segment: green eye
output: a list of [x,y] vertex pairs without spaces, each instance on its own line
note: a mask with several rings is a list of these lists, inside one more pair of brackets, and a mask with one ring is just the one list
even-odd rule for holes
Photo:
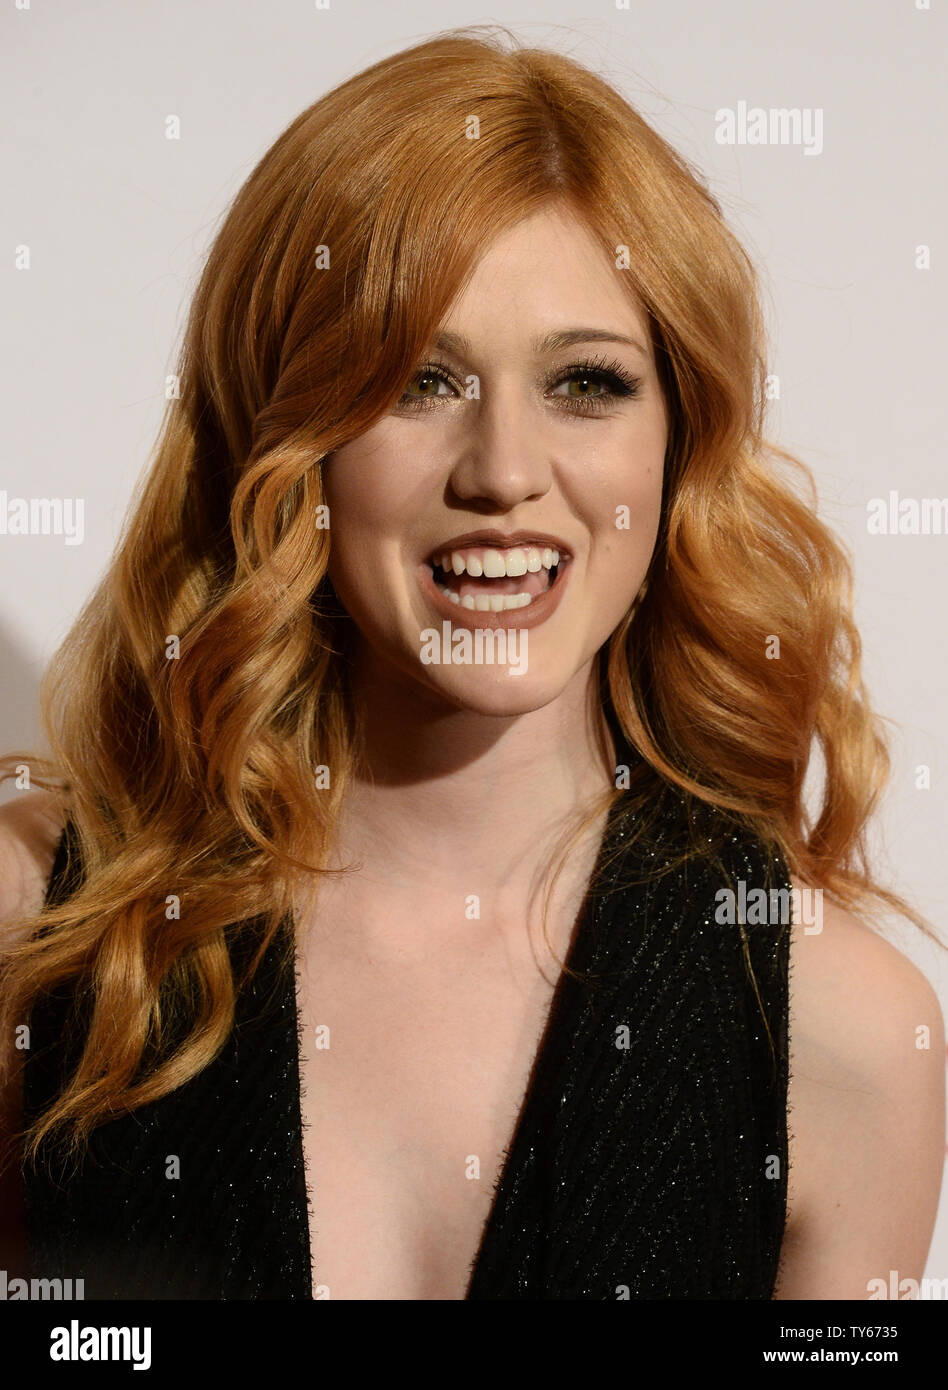
[[[422,370],[416,374],[408,384],[405,394],[417,398],[433,398],[440,394],[439,388],[444,378],[429,370]],[[423,389],[416,391],[412,389],[416,384],[420,384]]]
[[[580,399],[587,399],[601,394],[603,384],[601,380],[596,380],[592,375],[585,375],[570,377],[566,383],[569,388],[568,394]],[[596,388],[592,390],[584,389],[572,390],[575,388]]]
[[574,364],[558,374],[556,379],[559,384],[551,395],[559,401],[573,402],[567,407],[575,415],[579,416],[607,409],[610,404],[634,398],[639,394],[640,379],[630,376],[619,362],[595,361]]

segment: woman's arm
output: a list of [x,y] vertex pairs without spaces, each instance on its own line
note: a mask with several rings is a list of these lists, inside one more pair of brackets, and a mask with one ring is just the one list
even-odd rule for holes
[[[63,823],[57,799],[46,791],[33,791],[21,794],[0,807],[0,952],[23,933],[13,933],[12,924],[18,919],[38,913],[42,907]],[[22,1185],[18,1162],[9,1162],[0,1170],[0,1265],[10,1277],[29,1277]],[[0,1151],[5,1156],[10,1138],[22,1125],[22,1075],[19,1065],[0,1087]]]
[[3,925],[15,917],[38,913],[42,908],[58,842],[63,828],[63,818],[58,798],[44,789],[20,793],[0,807],[0,946],[10,938],[8,933],[2,933]]
[[780,1299],[868,1299],[875,1280],[922,1279],[938,1205],[945,1151],[945,1036],[939,1001],[924,975],[900,953],[851,914],[824,901],[822,932],[808,935],[796,925],[791,938],[789,1127],[790,1131],[789,1212],[776,1295]]

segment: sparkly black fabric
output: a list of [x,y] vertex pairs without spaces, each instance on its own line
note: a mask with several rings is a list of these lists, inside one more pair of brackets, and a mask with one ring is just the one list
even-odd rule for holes
[[[467,1299],[768,1299],[773,1296],[785,1217],[787,1166],[787,1018],[789,925],[781,922],[729,926],[716,920],[716,891],[743,879],[747,890],[789,887],[785,863],[722,814],[665,790],[656,834],[634,844],[618,804],[605,831],[597,872],[569,952],[568,965],[584,978],[561,975],[470,1280]],[[94,1130],[89,1155],[77,1173],[64,1178],[51,1159],[24,1171],[29,1238],[36,1277],[85,1278],[85,1298],[309,1299],[311,1279],[299,1090],[299,1036],[293,975],[274,942],[257,977],[238,1001],[236,1025],[221,1056],[170,1096]],[[35,1115],[53,1095],[79,1041],[64,1032],[68,999],[46,997],[34,1007],[25,1081],[26,1114]],[[48,891],[51,902],[67,894],[81,869],[71,828],[66,826]],[[643,873],[667,864],[695,829],[721,859],[694,858],[647,883]],[[746,968],[744,935],[757,989]]]

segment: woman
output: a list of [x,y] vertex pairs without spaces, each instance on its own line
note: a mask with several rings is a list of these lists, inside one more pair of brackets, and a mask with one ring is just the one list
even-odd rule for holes
[[[150,473],[108,577],[63,647],[43,698],[55,755],[40,785],[3,808],[7,958],[2,1001],[11,1135],[9,1194],[35,1274],[84,1276],[87,1296],[426,1299],[495,1298],[865,1298],[875,1276],[922,1274],[937,1202],[944,1128],[939,1004],[921,974],[850,912],[903,904],[864,869],[863,830],[885,775],[885,750],[863,693],[842,549],[776,470],[792,460],[763,441],[763,343],[753,272],[702,182],[613,89],[569,59],[460,32],[422,44],[358,74],[293,121],[246,182],[218,235],[193,305],[178,381]],[[821,805],[810,819],[802,788],[815,737],[827,766]]]

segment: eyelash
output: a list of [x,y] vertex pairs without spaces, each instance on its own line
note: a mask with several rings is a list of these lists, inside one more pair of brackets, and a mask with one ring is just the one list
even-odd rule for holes
[[[618,361],[598,358],[571,364],[547,379],[544,389],[567,381],[588,378],[600,386],[608,387],[607,391],[595,397],[561,397],[556,399],[569,402],[567,413],[578,415],[591,415],[601,411],[617,400],[635,398],[639,393],[642,378],[631,376]],[[439,407],[448,398],[443,396],[427,397],[410,396],[406,389],[399,401],[399,405],[410,410],[427,410]],[[448,368],[441,363],[427,362],[415,372],[411,381],[431,377],[454,385]]]

